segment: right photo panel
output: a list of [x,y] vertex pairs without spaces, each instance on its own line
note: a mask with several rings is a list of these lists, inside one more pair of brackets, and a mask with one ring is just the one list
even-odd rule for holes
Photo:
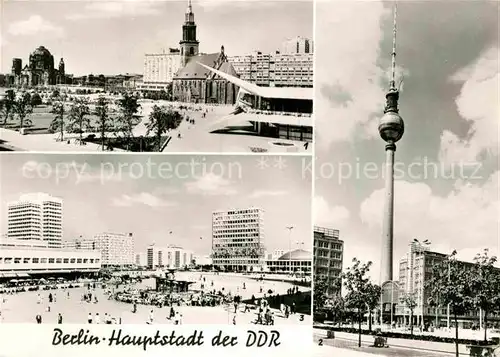
[[317,1],[315,27],[315,152],[313,333],[319,356],[485,356],[500,356],[500,266],[497,259],[500,253],[499,222],[499,1]]

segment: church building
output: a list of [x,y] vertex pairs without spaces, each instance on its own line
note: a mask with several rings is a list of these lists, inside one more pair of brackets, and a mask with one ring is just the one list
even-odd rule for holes
[[238,87],[213,73],[199,64],[200,63],[236,77],[238,76],[232,65],[229,61],[224,51],[224,45],[219,52],[208,54],[199,54],[199,42],[196,36],[196,26],[192,9],[191,1],[189,1],[185,16],[185,21],[183,27],[183,36],[180,42],[181,68],[174,77],[173,82],[173,99],[177,101],[195,103],[235,104],[238,91]]

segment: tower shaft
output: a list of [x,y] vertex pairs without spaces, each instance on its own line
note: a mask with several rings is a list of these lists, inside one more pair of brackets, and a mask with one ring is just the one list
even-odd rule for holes
[[386,145],[385,190],[382,242],[381,277],[381,283],[393,280],[393,232],[394,198],[394,159],[396,147],[393,143],[389,143]]

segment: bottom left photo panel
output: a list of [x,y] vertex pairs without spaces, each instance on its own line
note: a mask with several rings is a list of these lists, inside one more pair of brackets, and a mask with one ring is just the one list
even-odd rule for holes
[[1,237],[0,242],[0,323],[61,324],[144,324],[311,325],[311,201],[312,191],[311,158],[299,156],[236,156],[82,154],[76,155],[11,153],[0,156]]

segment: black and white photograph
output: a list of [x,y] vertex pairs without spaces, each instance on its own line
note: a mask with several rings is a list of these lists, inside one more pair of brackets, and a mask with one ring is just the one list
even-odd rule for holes
[[77,324],[148,324],[311,325],[311,186],[310,157],[252,156],[208,156],[108,154],[53,155],[5,153],[0,158],[2,168],[0,186],[2,235],[0,243],[0,323]]
[[0,151],[62,152],[99,152],[236,153],[300,153],[312,155],[313,119],[313,1],[238,1],[216,0],[155,1],[125,0],[115,1],[2,1],[0,69]]
[[477,356],[500,356],[500,346],[499,183],[499,3],[495,1],[317,1],[316,6],[316,58],[315,108],[316,124],[314,218],[314,340],[322,356]]

